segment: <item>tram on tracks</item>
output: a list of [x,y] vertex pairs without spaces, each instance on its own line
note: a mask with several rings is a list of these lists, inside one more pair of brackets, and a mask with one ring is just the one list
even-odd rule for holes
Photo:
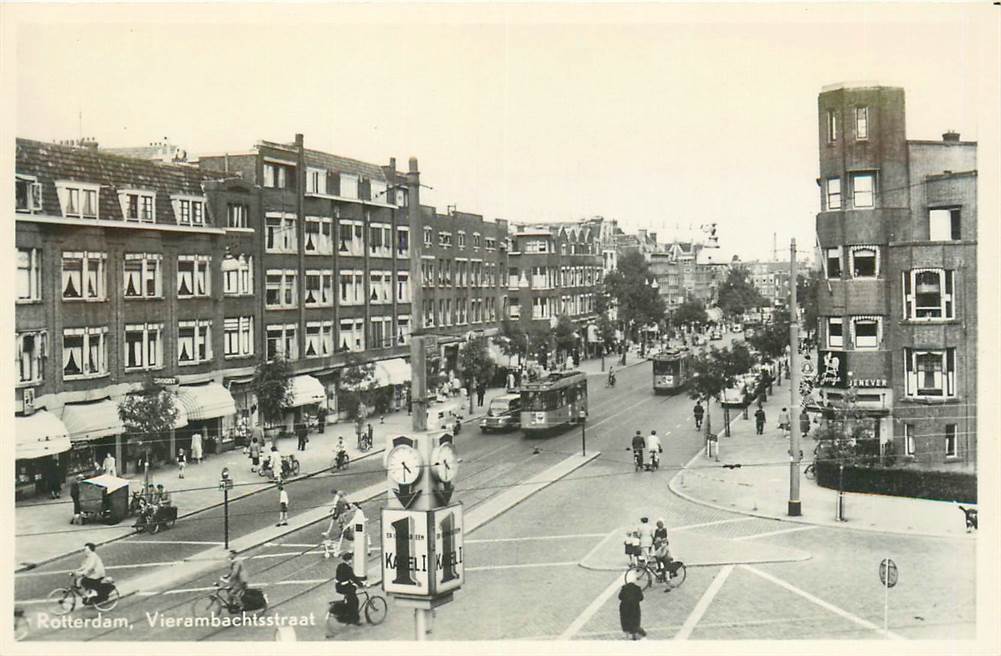
[[653,365],[653,389],[655,394],[667,393],[674,394],[684,389],[689,382],[692,374],[691,360],[692,356],[688,350],[676,348],[654,354],[651,358]]
[[586,375],[579,371],[554,372],[539,380],[523,384],[521,391],[521,428],[527,435],[540,434],[562,426],[579,422],[586,413],[588,406],[588,395]]

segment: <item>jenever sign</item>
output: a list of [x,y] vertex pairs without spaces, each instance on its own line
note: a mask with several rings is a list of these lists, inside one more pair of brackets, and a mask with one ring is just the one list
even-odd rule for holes
[[462,586],[464,579],[463,539],[464,535],[462,505],[454,504],[428,511],[419,511],[384,508],[382,512],[382,574],[383,588],[386,593],[400,596],[432,598],[449,593]]

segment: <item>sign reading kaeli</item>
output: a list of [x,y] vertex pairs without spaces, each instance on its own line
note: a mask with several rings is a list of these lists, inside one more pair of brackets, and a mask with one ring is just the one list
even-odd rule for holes
[[382,554],[383,588],[386,593],[412,597],[432,598],[449,593],[461,587],[464,581],[464,534],[462,504],[456,504],[427,511],[382,509]]

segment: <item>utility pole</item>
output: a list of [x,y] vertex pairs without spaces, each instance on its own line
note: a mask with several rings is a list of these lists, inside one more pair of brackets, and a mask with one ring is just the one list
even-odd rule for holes
[[412,319],[411,342],[411,371],[412,430],[420,432],[427,430],[427,391],[426,366],[428,341],[433,339],[424,335],[423,278],[422,266],[423,234],[420,203],[420,183],[418,160],[412,156],[409,160],[409,169],[406,177],[407,195],[407,208],[410,237],[410,270]]
[[792,238],[790,246],[790,342],[789,346],[790,404],[790,489],[788,505],[788,516],[801,516],[800,485],[800,429],[798,420],[800,405],[799,394],[800,372],[798,363],[799,331],[796,285],[796,241]]

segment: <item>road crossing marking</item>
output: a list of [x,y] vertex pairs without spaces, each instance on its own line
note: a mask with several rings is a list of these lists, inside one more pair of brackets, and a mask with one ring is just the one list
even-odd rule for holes
[[553,540],[582,538],[605,537],[607,533],[587,533],[583,534],[552,535],[546,536],[531,536],[508,538],[496,538],[468,539],[463,542],[467,544],[505,542],[531,541],[540,540]]
[[807,525],[805,526],[801,526],[758,534],[744,536],[733,538],[738,541],[743,540],[749,540],[795,532],[820,528],[815,525]]
[[675,640],[687,640],[717,594],[734,568],[734,565],[728,565],[722,568],[705,591],[683,624],[681,628],[674,637]]
[[483,571],[530,568],[553,567],[576,566],[579,561],[562,561],[558,562],[534,563],[511,564],[505,565],[478,566],[466,567],[465,572],[478,571]]
[[[105,570],[112,570],[169,566],[173,566],[179,564],[184,561],[164,561],[162,562],[139,563],[122,565],[113,565],[105,566]],[[33,577],[57,575],[64,575],[77,571],[72,569],[55,570],[36,572],[28,572],[17,574],[18,577]]]
[[747,517],[739,517],[713,521],[694,524],[676,527],[671,527],[670,530],[675,531],[679,531],[704,527],[751,520],[758,518],[749,516]]
[[775,576],[749,565],[740,565],[745,569],[790,591],[801,596],[811,602],[863,627],[875,631],[888,638],[902,641],[903,637],[890,631],[886,631],[877,625],[840,608],[813,595]]
[[622,583],[623,579],[621,573],[617,573],[607,588],[594,599],[591,603],[559,636],[558,640],[571,640],[577,633],[594,615],[607,601],[616,591]]
[[151,540],[145,542],[161,545],[223,545],[223,541],[183,541],[161,540]]

